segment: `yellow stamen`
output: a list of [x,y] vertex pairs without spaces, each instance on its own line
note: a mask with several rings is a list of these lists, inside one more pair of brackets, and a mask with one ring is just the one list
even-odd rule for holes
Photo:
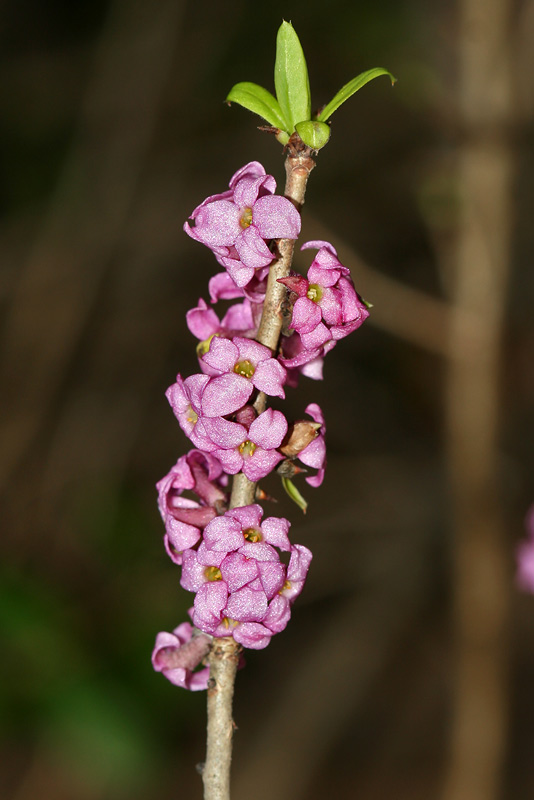
[[246,440],[239,445],[239,451],[244,458],[252,456],[255,451],[257,446],[252,441]]
[[254,528],[248,528],[243,531],[243,535],[246,541],[253,543],[261,542],[263,538],[261,533],[262,532]]
[[317,284],[310,284],[307,293],[307,297],[314,302],[317,303],[321,300],[323,293],[321,287]]
[[233,371],[237,374],[249,379],[254,375],[255,371],[255,367],[250,361],[245,359],[237,362],[234,366]]
[[253,217],[252,212],[252,208],[248,207],[243,209],[242,214],[240,220],[240,225],[244,230],[252,224]]
[[222,575],[220,569],[215,566],[207,566],[204,572],[206,579],[210,582],[214,582],[218,581],[222,579]]
[[195,425],[198,420],[198,415],[190,405],[187,414],[187,421]]

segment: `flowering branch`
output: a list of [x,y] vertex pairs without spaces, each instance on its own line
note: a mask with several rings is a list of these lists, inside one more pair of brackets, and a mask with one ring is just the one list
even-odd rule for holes
[[[275,243],[280,256],[270,265],[262,314],[256,340],[270,349],[273,353],[277,353],[283,321],[282,308],[288,290],[279,280],[289,275],[292,263],[295,243],[294,239],[280,239]],[[295,144],[291,147],[285,162],[286,176],[285,197],[291,200],[298,212],[302,208],[309,176],[315,165],[310,148],[303,145],[299,137],[295,134],[294,139]],[[230,506],[234,507],[249,504],[255,501],[256,484],[248,479],[242,472],[234,477]],[[266,409],[266,394],[260,391],[254,404],[256,411],[260,414]]]
[[[232,718],[232,703],[240,646],[232,639],[216,639],[209,655],[210,677],[208,692],[207,756],[203,772],[205,800],[222,800],[230,797],[230,769],[233,727]],[[278,279],[289,276],[293,258],[294,239],[280,239],[275,243],[279,256],[270,266],[262,314],[256,340],[270,349],[273,353],[277,353],[283,319],[282,306],[288,290]],[[315,164],[309,147],[292,148],[286,158],[286,177],[285,197],[291,200],[298,211],[303,206],[308,177]],[[241,472],[234,476],[230,501],[230,508],[250,505],[255,501],[256,483],[250,480]],[[255,410],[260,414],[266,409],[266,394],[260,391],[254,403]]]
[[306,465],[315,471],[304,480],[314,488],[322,483],[326,461],[324,416],[318,404],[309,403],[304,411],[312,420],[287,420],[283,412],[267,407],[267,397],[285,397],[285,386],[296,386],[300,374],[321,380],[323,359],[339,340],[358,328],[368,316],[368,306],[356,293],[348,268],[342,265],[332,244],[317,239],[301,246],[317,252],[305,277],[291,271],[294,247],[301,228],[300,214],[309,176],[315,164],[312,154],[329,141],[328,117],[361,86],[386,70],[373,70],[347,84],[319,116],[311,118],[307,69],[298,37],[289,23],[283,23],[278,35],[275,74],[277,98],[254,84],[241,84],[228,97],[263,115],[287,150],[285,196],[275,195],[276,182],[257,161],[247,164],[234,174],[226,191],[206,198],[193,212],[183,228],[190,237],[208,246],[225,271],[214,276],[209,285],[211,301],[236,300],[221,320],[202,298],[187,314],[188,329],[199,339],[197,353],[201,372],[183,379],[180,374],[165,393],[180,426],[195,448],[180,458],[169,474],[158,483],[159,507],[165,526],[164,546],[173,562],[181,566],[181,586],[195,594],[190,622],[181,623],[172,633],[158,633],[152,659],[154,667],[175,684],[192,690],[208,688],[207,756],[203,772],[205,800],[229,800],[234,680],[242,648],[263,649],[289,622],[292,604],[303,588],[312,557],[307,547],[289,541],[290,522],[286,518],[266,517],[256,498],[266,498],[257,483],[277,468],[284,488],[303,511],[307,504],[292,480]]

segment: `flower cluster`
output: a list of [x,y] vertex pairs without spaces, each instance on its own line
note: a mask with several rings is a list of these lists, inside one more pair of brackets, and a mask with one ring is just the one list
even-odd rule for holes
[[[335,249],[327,242],[312,241],[301,246],[318,250],[305,278],[294,273],[280,280],[287,287],[287,307],[292,318],[277,353],[256,341],[266,293],[268,267],[278,257],[277,240],[297,238],[300,232],[300,214],[288,199],[275,194],[276,182],[258,162],[248,163],[231,178],[228,191],[209,197],[194,210],[184,228],[189,236],[209,247],[225,271],[215,275],[209,283],[210,305],[202,299],[187,314],[187,325],[197,340],[199,372],[184,378],[179,374],[165,395],[192,448],[157,485],[160,511],[165,526],[164,545],[171,560],[181,567],[181,586],[195,595],[190,614],[192,623],[182,623],[171,633],[158,633],[152,665],[176,685],[199,690],[207,685],[208,670],[201,667],[212,637],[231,637],[244,648],[263,649],[287,625],[293,601],[302,591],[312,556],[307,547],[289,542],[289,520],[265,515],[259,504],[229,508],[229,476],[242,473],[255,484],[276,469],[286,482],[299,472],[313,471],[305,480],[315,488],[322,483],[326,464],[325,421],[320,407],[312,402],[304,410],[309,419],[288,420],[282,412],[255,402],[259,394],[284,399],[286,385],[295,385],[299,373],[321,379],[323,359],[339,339],[359,327],[368,315],[367,307],[355,291],[348,269],[339,262]],[[233,301],[221,317],[212,306],[220,301]]]

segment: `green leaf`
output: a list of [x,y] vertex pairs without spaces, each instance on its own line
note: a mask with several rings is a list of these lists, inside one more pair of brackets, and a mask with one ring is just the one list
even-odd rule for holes
[[382,68],[374,68],[362,73],[347,83],[324,108],[317,116],[317,121],[327,122],[335,111],[349,98],[366,84],[375,78],[384,75],[389,76],[393,85],[397,80],[388,71]]
[[257,84],[250,82],[240,82],[231,89],[226,99],[226,102],[235,102],[250,111],[257,114],[264,119],[271,125],[283,131],[288,131],[290,127],[289,123],[285,120],[278,102],[274,96],[267,90]]
[[314,150],[320,150],[328,141],[331,133],[329,125],[325,123],[317,121],[304,121],[296,124],[296,130],[303,142]]
[[289,122],[288,132],[292,133],[297,122],[311,120],[311,104],[308,72],[304,55],[299,39],[291,23],[284,21],[279,29],[277,36],[274,78],[277,98],[284,118]]
[[307,509],[308,504],[297,488],[290,479],[286,477],[281,477],[282,483],[285,490],[288,495],[305,514]]

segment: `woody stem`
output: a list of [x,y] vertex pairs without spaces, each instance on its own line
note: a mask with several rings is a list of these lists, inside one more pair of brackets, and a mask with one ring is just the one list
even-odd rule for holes
[[[235,676],[239,659],[240,646],[230,637],[214,639],[209,657],[210,677],[208,688],[207,754],[203,773],[204,791],[204,800],[230,800],[230,771],[233,727],[232,706]],[[282,305],[287,289],[277,279],[289,276],[292,263],[295,241],[291,239],[277,239],[278,258],[270,266],[262,315],[256,340],[277,354],[282,326]],[[297,137],[295,144],[291,144],[285,163],[286,175],[285,196],[300,210],[304,202],[308,178],[315,164],[310,151]],[[234,476],[230,501],[231,508],[253,504],[257,485],[248,479],[242,472]],[[260,393],[253,405],[260,414],[266,407],[265,393]]]

